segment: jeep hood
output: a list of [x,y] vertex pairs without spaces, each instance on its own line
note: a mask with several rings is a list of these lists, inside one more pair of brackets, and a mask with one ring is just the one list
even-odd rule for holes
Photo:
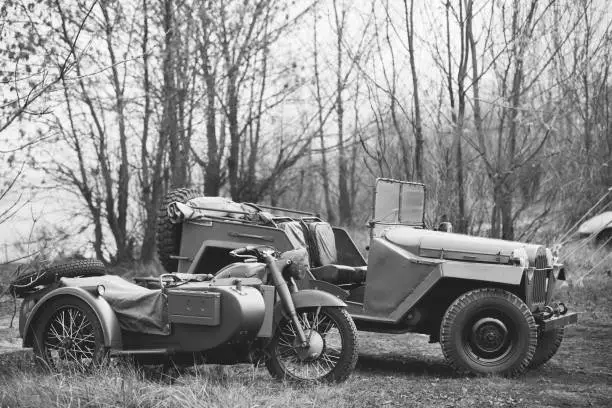
[[470,236],[462,234],[433,231],[404,226],[399,226],[386,230],[383,234],[384,238],[416,255],[428,258],[447,259],[463,261],[506,264],[510,263],[512,251],[518,248],[524,248],[529,256],[529,265],[535,265],[535,258],[539,245],[488,238]]

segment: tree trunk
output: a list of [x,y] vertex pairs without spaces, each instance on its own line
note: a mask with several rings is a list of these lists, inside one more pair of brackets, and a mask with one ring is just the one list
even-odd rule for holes
[[318,14],[315,9],[314,22],[314,70],[316,90],[317,112],[319,125],[317,131],[320,143],[321,155],[321,170],[320,170],[322,181],[324,198],[326,209],[328,222],[332,224],[336,224],[336,219],[331,199],[326,148],[325,144],[323,128],[324,127],[323,110],[323,105],[321,93],[321,89],[319,69],[318,52],[318,42],[317,38],[318,30],[317,24]]
[[340,218],[339,220],[341,225],[350,225],[352,222],[352,215],[350,199],[348,188],[348,177],[343,133],[344,127],[344,117],[343,96],[344,82],[342,72],[342,48],[343,32],[345,20],[345,12],[343,9],[341,17],[338,13],[337,0],[333,1],[337,33],[336,50],[337,56],[336,79],[336,102],[337,124],[338,134],[337,138],[338,152],[338,184],[339,192],[338,205]]
[[230,139],[230,143],[228,163],[228,168],[230,188],[230,193],[233,200],[240,201],[240,194],[238,174],[239,170],[240,148],[240,136],[238,130],[238,98],[236,86],[237,76],[236,68],[232,66],[228,68],[227,100],[228,112],[227,116]]
[[[122,85],[119,78],[118,65],[112,40],[113,29],[107,7],[103,2],[100,5],[104,17],[107,48],[110,56],[112,79],[112,84],[115,96],[115,109],[117,117],[119,132],[120,158],[118,179],[117,183],[116,206],[116,216],[114,211],[115,203],[113,199],[107,199],[107,217],[111,231],[115,239],[117,250],[115,258],[115,263],[121,263],[132,259],[132,252],[128,241],[127,232],[127,211],[129,195],[129,162],[127,150],[127,139],[125,117],[124,93]],[[112,179],[110,172],[106,177]],[[106,184],[111,186],[112,182]]]
[[175,58],[174,51],[177,46],[175,39],[174,26],[174,11],[175,5],[173,0],[163,0],[163,7],[164,54],[162,63],[163,81],[163,94],[164,99],[161,125],[164,136],[169,142],[170,149],[169,153],[170,167],[170,182],[171,188],[185,187],[185,178],[182,171],[183,161],[177,126],[178,117],[177,112],[177,100]]
[[421,121],[418,79],[416,71],[416,65],[414,55],[414,45],[413,41],[414,37],[413,12],[414,4],[414,0],[410,0],[410,10],[408,10],[407,0],[404,0],[404,10],[406,22],[406,28],[408,40],[409,56],[413,86],[414,120],[415,148],[414,155],[414,166],[416,177],[416,181],[423,182],[423,158],[424,140]]
[[210,56],[211,36],[210,22],[207,16],[202,12],[203,43],[200,49],[202,56],[202,64],[206,93],[206,128],[207,150],[207,160],[205,167],[204,194],[207,196],[218,196],[221,185],[221,173],[220,152],[217,140],[216,127],[216,92],[215,85],[216,77],[215,70],[212,66],[212,61]]
[[148,44],[148,0],[143,0],[143,37],[142,44],[143,66],[143,88],[145,100],[144,105],[143,130],[142,140],[141,144],[142,198],[145,215],[143,238],[140,259],[143,264],[148,264],[153,261],[155,253],[155,240],[157,213],[157,209],[152,207],[152,197],[151,178],[149,172],[149,156],[147,146],[149,131],[149,121],[151,113],[150,103],[151,99],[150,90],[149,65]]

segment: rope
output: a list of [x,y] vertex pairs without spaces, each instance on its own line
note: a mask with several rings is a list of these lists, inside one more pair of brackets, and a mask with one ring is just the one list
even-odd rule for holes
[[[577,283],[578,287],[583,285],[583,280],[593,272],[598,267],[612,255],[612,251],[605,256],[586,273],[578,279],[576,283]],[[600,251],[601,249],[606,247],[611,241],[612,243],[612,234],[605,242],[596,249],[590,259],[590,261],[592,261],[596,253]]]
[[596,237],[597,233],[598,232],[594,232],[590,234],[590,235],[583,239],[582,243],[575,248],[571,251],[566,253],[561,254],[561,258],[566,259],[580,250],[584,248],[588,244]]
[[[586,217],[605,199],[612,190],[611,186],[606,192],[580,219],[557,241],[557,245],[563,245],[565,244],[564,239],[568,237],[579,224],[581,224]],[[610,203],[607,204],[610,205]]]
[[585,278],[589,275],[600,265],[605,261],[612,255],[612,250],[585,274],[576,281],[577,286],[583,286],[583,282]]

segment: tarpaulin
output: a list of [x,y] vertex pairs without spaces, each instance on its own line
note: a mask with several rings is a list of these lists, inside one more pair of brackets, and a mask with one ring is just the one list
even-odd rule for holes
[[170,327],[167,320],[166,303],[165,295],[159,290],[148,289],[130,282],[118,276],[112,275],[105,275],[100,277],[60,278],[61,285],[72,287],[91,286],[103,285],[105,289],[103,297],[109,304],[117,316],[121,329],[127,331],[160,335],[169,335]]

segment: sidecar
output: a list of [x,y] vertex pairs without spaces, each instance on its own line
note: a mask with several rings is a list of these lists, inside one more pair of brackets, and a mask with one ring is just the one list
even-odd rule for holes
[[[279,298],[275,281],[268,276],[275,265],[251,261],[234,263],[219,271],[215,277],[208,275],[165,274],[158,278],[160,288],[150,289],[127,281],[118,276],[104,274],[104,266],[96,261],[81,261],[53,267],[35,275],[22,277],[13,283],[13,292],[24,299],[20,312],[19,327],[24,347],[32,347],[39,361],[52,369],[82,369],[97,365],[110,356],[128,355],[142,363],[162,363],[171,359],[174,364],[212,363],[221,364],[245,363],[265,360],[269,370],[277,378],[295,380],[319,380],[344,381],[356,364],[356,329],[341,300],[325,292],[294,289],[290,296],[290,304],[300,315],[300,321],[307,329],[307,341],[300,342],[294,334],[298,331]],[[276,262],[283,266],[292,263],[284,259]]]

